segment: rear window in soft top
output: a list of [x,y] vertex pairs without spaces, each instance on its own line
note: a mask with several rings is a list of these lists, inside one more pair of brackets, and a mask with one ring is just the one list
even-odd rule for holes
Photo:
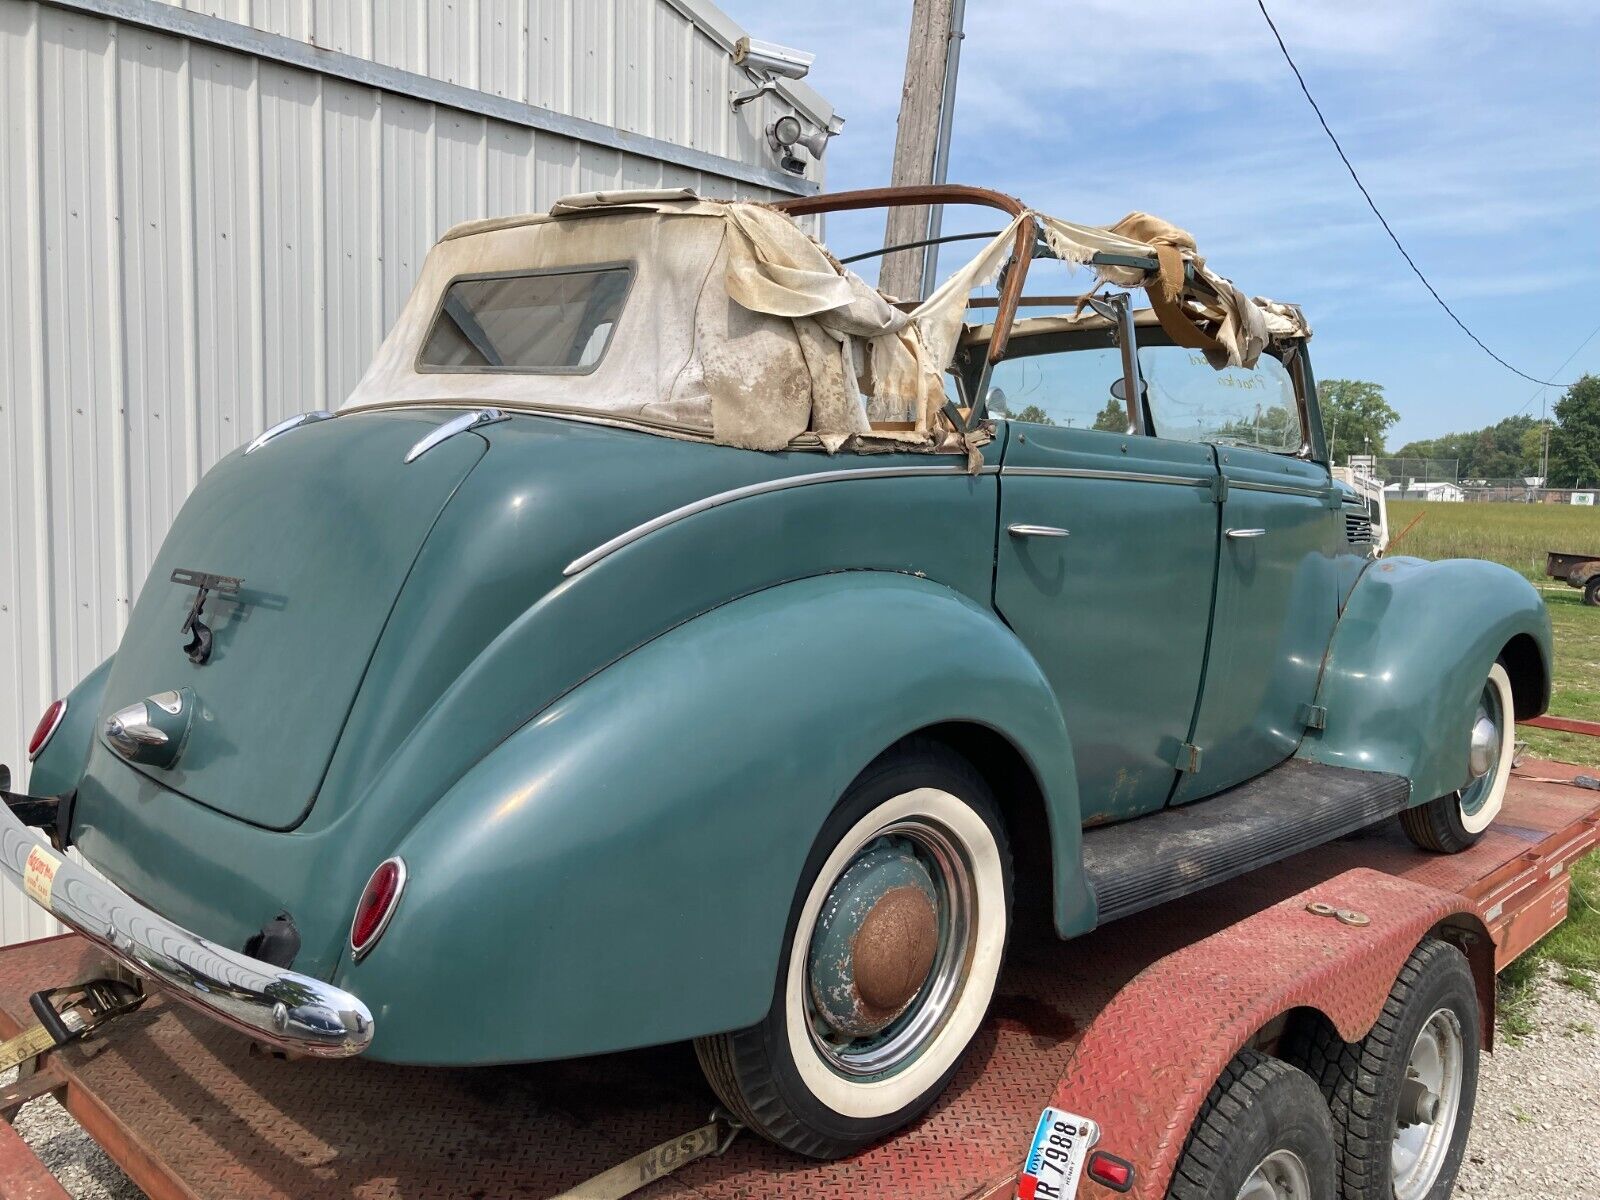
[[583,374],[593,370],[604,357],[626,298],[632,273],[626,264],[460,277],[450,283],[417,361],[419,371]]

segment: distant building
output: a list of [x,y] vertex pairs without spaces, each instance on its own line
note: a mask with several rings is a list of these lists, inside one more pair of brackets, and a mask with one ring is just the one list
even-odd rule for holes
[[1464,489],[1455,483],[1444,481],[1419,481],[1411,480],[1403,486],[1399,483],[1390,484],[1384,489],[1387,496],[1398,499],[1446,502],[1464,502],[1466,495]]

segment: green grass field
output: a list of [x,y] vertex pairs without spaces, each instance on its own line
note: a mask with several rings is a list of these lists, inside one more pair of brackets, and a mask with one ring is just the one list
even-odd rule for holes
[[[1574,506],[1497,503],[1435,503],[1414,501],[1389,504],[1391,539],[1399,539],[1389,552],[1426,558],[1473,557],[1495,560],[1520,572],[1540,587],[1551,615],[1555,638],[1555,663],[1551,712],[1566,716],[1600,721],[1600,609],[1582,605],[1580,592],[1543,576],[1545,552],[1553,549],[1600,555],[1600,510]],[[1600,739],[1528,729],[1518,732],[1535,756],[1600,766]]]
[[[1393,502],[1389,507],[1391,537],[1400,539],[1389,552],[1426,558],[1475,557],[1496,560],[1522,573],[1540,587],[1553,621],[1555,657],[1551,712],[1560,715],[1600,721],[1600,608],[1583,606],[1579,592],[1542,575],[1546,550],[1600,554],[1600,510],[1571,506],[1475,503],[1453,503]],[[1600,959],[1600,853],[1575,865],[1569,920],[1502,976],[1500,1007],[1503,1031],[1513,1039],[1531,1028],[1534,980],[1547,963],[1565,985],[1594,994]],[[1600,739],[1524,728],[1517,732],[1534,756],[1600,767]]]

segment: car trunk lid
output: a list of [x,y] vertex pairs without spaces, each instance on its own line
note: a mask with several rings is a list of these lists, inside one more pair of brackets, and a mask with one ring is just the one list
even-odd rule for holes
[[[290,829],[308,813],[380,634],[416,556],[440,512],[487,448],[476,435],[450,437],[408,464],[406,452],[455,413],[417,409],[355,414],[298,428],[246,454],[233,454],[210,471],[182,509],[157,556],[107,680],[101,726],[111,713],[156,694],[188,688],[192,713],[179,758],[169,769],[143,765],[136,768],[163,785],[223,813],[269,828]],[[197,588],[171,580],[174,571],[233,577],[241,581],[237,595],[210,593],[201,618],[212,632],[209,660],[197,664],[186,654],[183,627]]]

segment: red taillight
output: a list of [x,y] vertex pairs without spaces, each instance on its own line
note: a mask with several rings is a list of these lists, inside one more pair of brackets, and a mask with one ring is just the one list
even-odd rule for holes
[[55,700],[46,709],[31,736],[27,746],[27,757],[31,762],[43,751],[60,725],[67,709],[66,700]]
[[358,903],[351,929],[350,940],[354,955],[358,959],[371,949],[385,929],[396,907],[405,883],[406,873],[403,859],[391,858],[381,863],[374,871],[367,884]]

